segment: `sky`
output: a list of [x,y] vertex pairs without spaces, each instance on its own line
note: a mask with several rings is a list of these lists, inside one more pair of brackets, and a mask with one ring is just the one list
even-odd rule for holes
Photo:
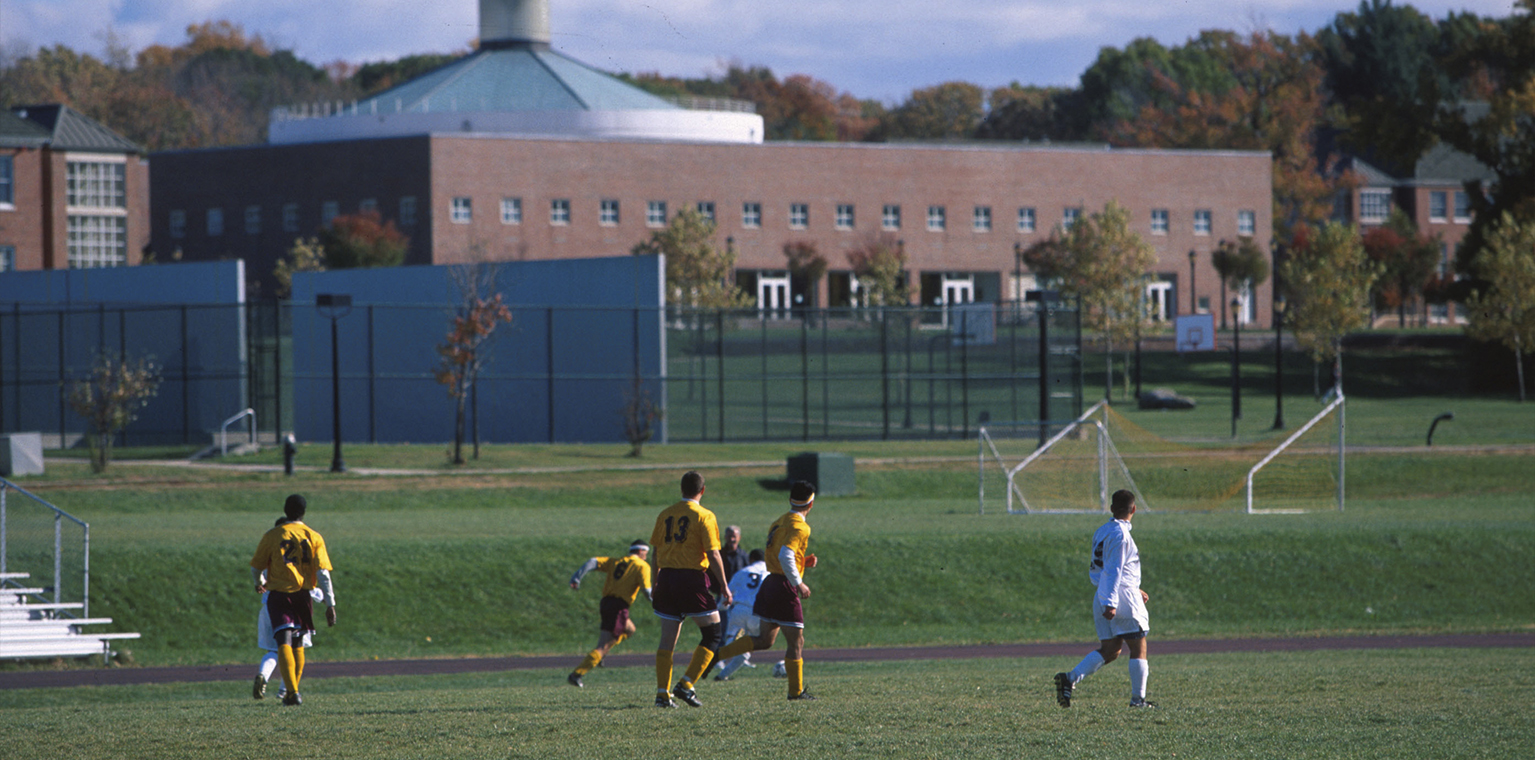
[[[1359,3],[1340,0],[861,0],[549,0],[553,45],[558,51],[603,70],[687,77],[719,75],[730,62],[770,67],[779,77],[805,73],[861,98],[900,103],[912,90],[958,79],[990,88],[1011,83],[1072,86],[1103,46],[1122,47],[1136,37],[1151,36],[1169,46],[1180,44],[1203,29],[1316,31]],[[313,64],[391,60],[409,54],[465,51],[478,32],[478,0],[0,0],[0,50],[12,57],[58,44],[100,56],[109,32],[134,51],[151,44],[179,45],[189,24],[226,19]],[[1512,13],[1513,0],[1421,0],[1410,4],[1436,19],[1453,10],[1500,17]]]

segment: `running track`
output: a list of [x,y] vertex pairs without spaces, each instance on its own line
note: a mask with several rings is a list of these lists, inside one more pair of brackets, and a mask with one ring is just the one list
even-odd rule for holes
[[[1279,652],[1423,648],[1525,648],[1535,646],[1535,633],[1510,633],[1502,634],[1469,634],[1189,640],[1152,640],[1151,651],[1158,655],[1233,652]],[[45,670],[0,672],[0,689],[117,685],[178,682],[248,681],[255,671],[254,657],[251,663],[211,666]],[[567,669],[579,660],[579,654],[556,656],[327,662],[312,660],[306,664],[305,678],[318,678],[445,674],[535,669]],[[1093,642],[1071,643],[825,649],[807,649],[806,660],[829,662],[990,658],[1077,657],[1093,647]],[[653,666],[654,656],[650,653],[615,655],[604,660],[604,665],[623,667]],[[678,660],[685,660],[691,653],[681,652]]]

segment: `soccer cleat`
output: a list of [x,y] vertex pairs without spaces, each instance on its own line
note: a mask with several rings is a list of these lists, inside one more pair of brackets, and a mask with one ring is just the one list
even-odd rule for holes
[[670,696],[664,693],[657,693],[656,697],[655,706],[659,708],[674,708],[677,706]]
[[816,700],[817,698],[806,690],[802,690],[799,694],[787,697],[789,701],[804,700]]
[[701,707],[701,702],[697,699],[695,690],[690,688],[683,687],[680,682],[672,689],[672,695],[689,705],[693,707]]
[[1057,673],[1054,677],[1058,704],[1063,708],[1070,708],[1072,699],[1072,684],[1069,673]]
[[713,677],[713,681],[720,682],[727,681],[731,680],[731,677],[722,673]]
[[1155,708],[1158,706],[1155,703],[1139,697],[1133,697],[1130,703],[1130,707],[1135,708]]
[[252,695],[254,699],[259,700],[264,699],[267,684],[266,679],[259,675],[255,677],[252,689]]
[[287,693],[283,698],[282,703],[285,706],[298,706],[302,705],[302,700],[301,695],[296,691]]
[[582,676],[578,673],[572,672],[567,676],[567,682],[571,685],[579,688],[583,688],[584,684]]

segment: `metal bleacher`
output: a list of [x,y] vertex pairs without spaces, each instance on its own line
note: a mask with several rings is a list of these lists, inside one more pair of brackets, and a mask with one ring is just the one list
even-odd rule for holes
[[[111,624],[112,618],[89,616],[89,526],[5,479],[0,477],[0,660],[60,658],[74,658],[102,655],[105,661],[110,661],[112,641],[140,638],[140,633],[110,632],[92,632],[86,629]],[[32,570],[23,571],[16,567],[18,542],[24,539],[17,535],[18,501],[23,511],[39,505],[52,512],[41,512],[42,519],[52,523],[51,541],[45,538],[27,554],[40,560],[39,565],[51,565],[53,583],[46,588],[37,586]],[[78,574],[73,566],[65,568],[63,532],[66,523],[81,536]],[[24,496],[31,501],[6,498],[13,494]],[[80,601],[66,601],[65,588],[70,589],[68,598]]]

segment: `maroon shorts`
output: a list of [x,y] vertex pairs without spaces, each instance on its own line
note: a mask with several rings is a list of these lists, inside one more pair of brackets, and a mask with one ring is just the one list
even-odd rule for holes
[[782,574],[772,573],[764,580],[758,591],[752,612],[763,621],[786,627],[803,628],[803,615],[801,602],[796,589],[790,585],[788,579]]
[[626,634],[625,629],[629,620],[629,604],[622,599],[612,596],[603,596],[599,603],[601,620],[599,631],[611,634],[616,637]]
[[308,590],[289,593],[270,591],[267,598],[267,611],[274,633],[285,628],[297,628],[300,633],[316,631],[312,617],[313,600]]
[[711,584],[706,572],[701,570],[670,568],[660,568],[654,585],[652,604],[655,613],[662,618],[679,621],[685,618],[704,616],[717,612],[716,602],[710,591]]

